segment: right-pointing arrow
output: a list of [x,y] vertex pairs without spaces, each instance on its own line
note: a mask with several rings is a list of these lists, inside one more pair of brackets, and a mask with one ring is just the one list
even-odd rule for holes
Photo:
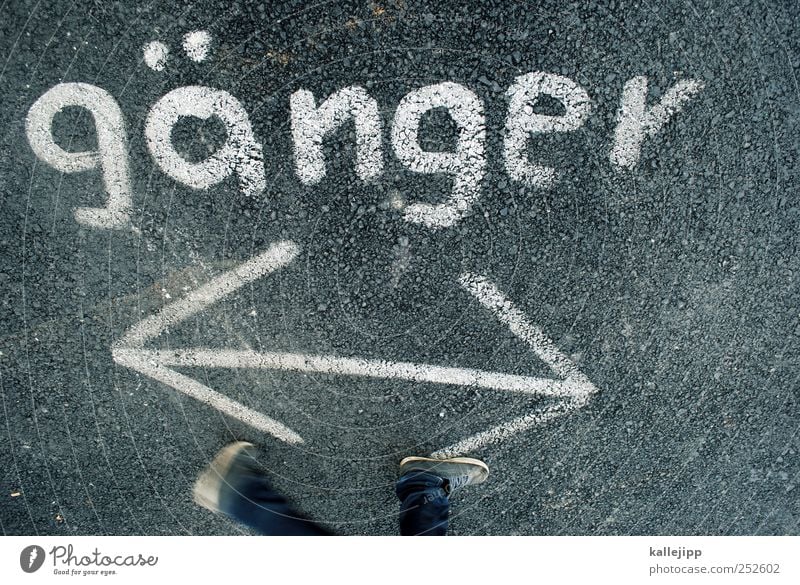
[[490,444],[502,441],[517,433],[567,414],[585,405],[592,394],[596,393],[597,389],[566,355],[562,353],[540,329],[528,321],[525,315],[520,311],[485,277],[466,272],[460,279],[460,284],[485,307],[495,314],[499,321],[505,324],[513,334],[528,344],[531,349],[561,380],[531,378],[544,384],[542,395],[563,397],[557,403],[535,409],[531,412],[465,439],[435,452],[432,456],[444,458],[473,451]]

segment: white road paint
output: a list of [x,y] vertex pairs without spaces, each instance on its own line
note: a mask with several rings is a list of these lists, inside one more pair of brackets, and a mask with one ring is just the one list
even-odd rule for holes
[[[591,103],[587,92],[572,80],[563,76],[540,72],[533,72],[516,78],[514,84],[506,91],[510,101],[506,122],[504,145],[505,166],[510,178],[538,187],[545,188],[552,186],[555,176],[555,168],[530,163],[527,146],[530,135],[535,133],[564,132],[575,130],[584,124],[591,111]],[[534,113],[534,106],[538,98],[543,95],[553,97],[565,106],[565,115],[555,116]]]
[[704,88],[704,82],[697,80],[681,80],[668,90],[658,103],[648,108],[646,104],[648,89],[648,79],[644,75],[630,79],[625,85],[618,114],[613,147],[610,154],[610,160],[616,166],[631,169],[637,165],[640,157],[642,144],[645,138],[651,137],[660,131],[671,117],[683,109],[684,105]]
[[563,397],[578,396],[584,394],[584,386],[571,379],[563,381],[515,375],[472,369],[372,359],[354,358],[296,353],[270,352],[256,352],[248,350],[228,350],[213,348],[194,348],[183,350],[137,350],[137,355],[142,359],[165,366],[176,367],[205,367],[209,368],[277,370],[403,380],[417,382],[481,388],[546,396]]
[[[548,380],[553,385],[558,384],[570,390],[570,396],[553,404],[538,408],[532,412],[465,439],[455,444],[435,452],[432,457],[445,458],[476,451],[490,444],[495,444],[507,439],[513,435],[567,414],[585,405],[597,389],[569,358],[565,355],[534,325],[486,278],[472,274],[464,274],[461,278],[461,284],[487,308],[519,338],[527,343],[534,353],[549,366],[554,374],[564,380]],[[546,396],[554,396],[551,385],[548,392],[540,392]]]
[[555,419],[569,414],[588,403],[588,395],[584,395],[578,398],[560,401],[554,404],[539,408],[528,414],[521,416],[483,432],[474,435],[447,447],[433,452],[430,457],[443,459],[477,451],[489,445],[499,443],[520,432],[526,431],[533,427],[545,424]]
[[[355,376],[479,388],[532,394],[565,401],[572,409],[582,405],[596,389],[565,355],[535,326],[486,278],[471,274],[462,275],[461,285],[516,335],[547,365],[558,379],[523,376],[473,369],[383,360],[283,352],[261,352],[200,347],[196,348],[161,350],[144,349],[144,345],[164,332],[246,285],[287,265],[298,255],[298,247],[290,242],[281,242],[236,268],[214,278],[210,282],[133,326],[111,349],[115,361],[176,389],[237,419],[287,442],[294,443],[303,441],[299,435],[284,425],[218,393],[194,379],[174,371],[175,367],[248,368]],[[472,450],[498,440],[569,410],[564,406],[535,412],[465,440],[447,449],[458,450],[465,446]]]
[[195,399],[215,408],[222,413],[241,421],[261,431],[269,434],[287,443],[295,444],[304,442],[302,437],[287,426],[265,415],[223,395],[192,378],[179,373],[154,360],[148,359],[148,354],[139,350],[113,349],[113,358],[118,364],[128,367],[164,384],[172,387]]
[[[439,204],[421,203],[412,203],[405,209],[404,220],[422,224],[432,229],[436,229],[452,226],[466,214],[480,195],[480,189],[486,166],[485,147],[485,121],[483,104],[476,94],[459,84],[448,81],[418,89],[405,95],[396,109],[392,129],[392,142],[397,158],[410,170],[421,173],[442,173],[454,176],[452,193],[447,202]],[[422,116],[433,108],[445,108],[458,127],[459,133],[457,145],[454,152],[423,152],[419,142],[419,129]]]
[[266,251],[245,262],[236,268],[216,277],[202,287],[190,292],[183,298],[166,306],[162,311],[139,322],[126,333],[114,346],[122,348],[139,348],[173,326],[182,322],[248,284],[287,265],[298,255],[299,249],[294,243],[286,241],[274,244]]
[[[131,189],[128,165],[127,140],[122,112],[113,96],[104,89],[84,83],[60,83],[46,92],[31,107],[26,118],[26,133],[31,147],[38,158],[61,172],[72,173],[101,168],[107,197],[106,207],[102,208],[78,207],[73,214],[80,224],[98,228],[117,229],[130,227],[129,216],[131,209]],[[52,125],[55,115],[66,107],[79,107],[88,110],[93,117],[98,147],[97,151],[67,152],[57,145],[52,133]]]
[[143,54],[146,65],[154,71],[163,71],[165,68],[169,53],[169,48],[163,42],[157,41],[152,41],[143,47]]
[[382,125],[377,103],[362,87],[352,86],[337,91],[317,107],[313,93],[301,89],[290,96],[291,119],[296,173],[302,184],[313,185],[324,179],[326,172],[323,150],[323,141],[325,136],[333,132],[351,118],[354,122],[356,134],[356,161],[355,166],[357,174],[362,180],[371,180],[380,175],[383,169],[382,148]]
[[[391,207],[403,212],[404,220],[434,229],[450,227],[466,216],[480,196],[486,166],[484,105],[476,94],[458,83],[444,82],[416,89],[404,96],[396,108],[391,131],[392,146],[400,163],[413,172],[452,176],[452,192],[443,203],[411,201],[397,193],[391,196]],[[207,189],[236,174],[242,191],[249,196],[260,194],[267,187],[262,147],[254,136],[248,114],[240,102],[228,92],[205,86],[188,86],[176,88],[155,102],[146,119],[145,136],[151,155],[166,174],[193,189]],[[77,172],[101,167],[108,198],[106,208],[78,208],[74,214],[81,224],[103,228],[130,227],[131,199],[126,137],[122,112],[113,97],[103,89],[84,83],[60,83],[49,90],[34,103],[27,116],[27,133],[32,148],[39,158],[63,172]],[[373,180],[383,173],[382,124],[378,103],[360,86],[349,86],[334,93],[318,106],[311,91],[299,90],[290,96],[291,123],[296,174],[303,184],[315,185],[327,175],[323,144],[326,137],[352,119],[356,135],[356,172],[363,181]],[[585,123],[592,109],[588,93],[570,78],[550,73],[534,72],[517,77],[507,92],[509,104],[505,125],[504,150],[505,169],[511,178],[544,189],[554,183],[556,168],[531,162],[528,143],[532,134],[575,131]],[[630,79],[624,86],[610,158],[617,170],[636,167],[644,140],[657,134],[684,105],[704,88],[702,80],[681,80],[668,90],[657,104],[647,107],[648,77],[641,76]],[[224,145],[201,162],[191,162],[177,152],[172,142],[171,132],[182,117],[220,118],[228,134]],[[53,117],[66,106],[83,107],[93,114],[98,140],[98,151],[68,152],[57,146],[51,132]],[[418,138],[423,115],[437,107],[446,110],[458,127],[458,141],[452,152],[423,151]],[[185,34],[182,44],[189,58],[199,62],[207,58],[212,39],[208,31],[200,30]],[[149,67],[163,71],[169,51],[165,44],[155,40],[144,47],[144,58]],[[542,96],[549,96],[564,105],[564,115],[546,115],[534,111]]]
[[[238,100],[226,91],[203,86],[184,86],[171,91],[156,102],[148,115],[145,131],[148,146],[153,157],[165,173],[184,184],[195,189],[205,189],[217,184],[232,174],[238,175],[241,190],[248,196],[260,194],[266,186],[265,172],[261,145],[255,140],[247,112]],[[172,128],[181,118],[189,116],[205,119],[216,116],[224,123],[227,133],[227,140],[217,151],[201,162],[193,163],[182,157],[174,148],[171,137]]]
[[558,350],[539,328],[529,322],[523,313],[512,304],[487,278],[466,272],[460,279],[461,285],[477,299],[482,305],[493,313],[501,323],[507,326],[512,333],[526,343],[537,356],[541,360],[549,366],[555,375],[570,383],[577,389],[575,393],[581,393],[584,389],[593,387],[587,378],[582,374],[568,357]]
[[135,325],[119,340],[112,347],[113,358],[119,364],[130,368],[165,384],[217,409],[221,412],[288,443],[302,443],[302,438],[290,428],[215,391],[194,379],[176,372],[152,357],[154,353],[140,348],[147,342],[244,286],[286,265],[297,256],[299,249],[291,242],[280,242],[271,246],[268,250],[237,267],[213,279],[208,283]]
[[187,33],[183,38],[183,48],[188,57],[193,61],[198,62],[204,61],[208,56],[212,40],[212,37],[208,31],[204,30],[198,30]]

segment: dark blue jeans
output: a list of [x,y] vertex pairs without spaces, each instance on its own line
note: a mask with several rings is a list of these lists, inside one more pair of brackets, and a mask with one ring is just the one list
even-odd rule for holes
[[[254,471],[239,475],[220,493],[220,508],[229,516],[263,535],[284,536],[298,535],[303,536],[327,535],[331,533],[294,511],[285,498],[272,489],[264,475]],[[445,535],[448,527],[449,501],[445,488],[445,480],[432,474],[411,472],[400,478],[396,485],[396,493],[401,502],[399,521],[401,535]]]
[[327,535],[331,533],[307,519],[292,509],[285,498],[273,490],[265,476],[256,470],[247,469],[227,478],[227,483],[223,485],[220,495],[219,507],[228,516],[264,535],[273,536],[308,536]]
[[399,520],[401,535],[443,536],[447,533],[449,510],[450,505],[444,479],[428,473],[418,472],[409,472],[402,476],[396,483],[396,493],[401,503],[401,508]]

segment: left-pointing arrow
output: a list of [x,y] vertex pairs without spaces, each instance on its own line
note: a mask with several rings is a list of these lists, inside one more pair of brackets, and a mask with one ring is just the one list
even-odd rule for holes
[[292,242],[280,242],[273,245],[267,250],[232,270],[221,275],[155,314],[134,325],[112,348],[112,355],[116,362],[172,387],[233,417],[288,443],[303,443],[302,437],[287,426],[271,418],[221,394],[190,377],[183,375],[168,367],[154,352],[143,349],[143,345],[170,327],[187,319],[246,285],[290,263],[298,254],[299,248]]

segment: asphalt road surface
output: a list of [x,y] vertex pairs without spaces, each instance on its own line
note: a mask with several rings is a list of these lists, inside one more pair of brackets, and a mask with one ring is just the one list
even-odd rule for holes
[[0,229],[2,308],[0,338],[0,528],[4,534],[235,534],[243,529],[196,506],[190,496],[193,479],[220,447],[237,438],[254,442],[275,485],[309,515],[341,534],[396,534],[398,508],[393,488],[399,460],[408,454],[466,454],[483,458],[492,470],[487,484],[457,494],[450,526],[453,534],[799,534],[800,521],[800,290],[798,163],[800,9],[796,3],[756,0],[545,2],[136,2],[14,0],[0,6]]

